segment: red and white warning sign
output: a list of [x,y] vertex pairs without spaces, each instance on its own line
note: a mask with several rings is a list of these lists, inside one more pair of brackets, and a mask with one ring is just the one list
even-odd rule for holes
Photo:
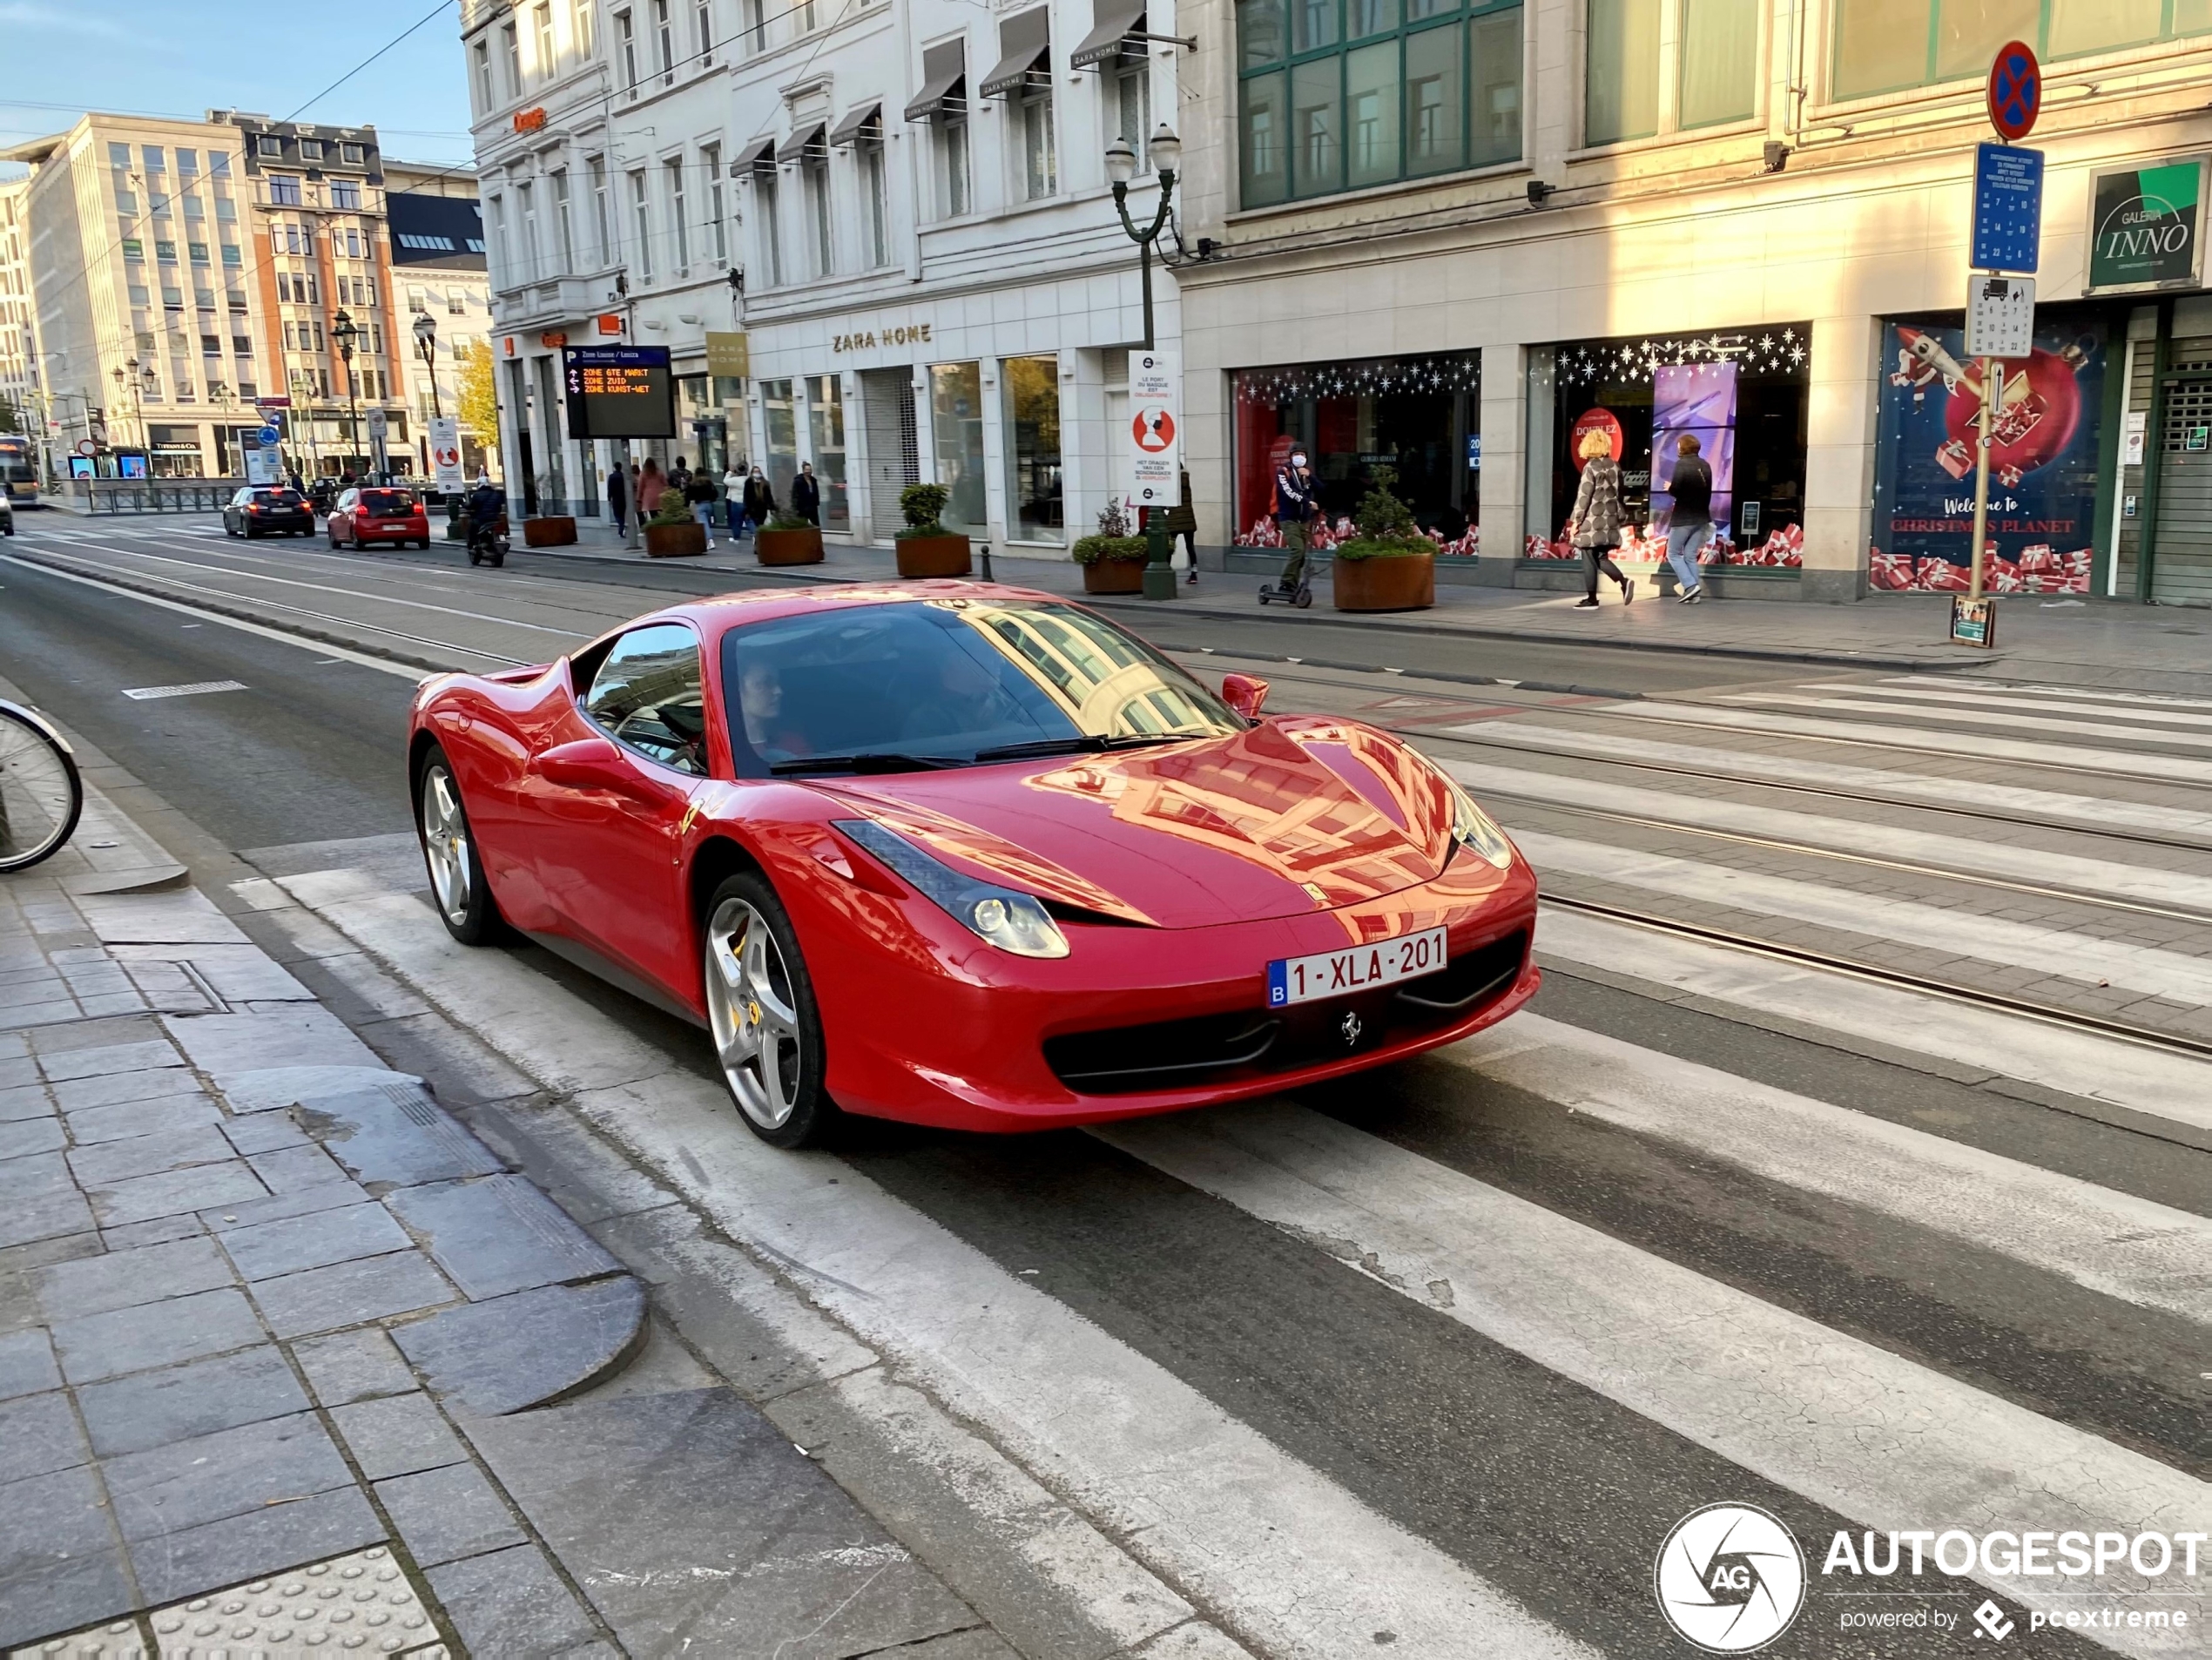
[[1156,351],[1133,351],[1129,354],[1130,439],[1130,499],[1137,508],[1170,508],[1179,501],[1180,447],[1179,414],[1180,389],[1179,360],[1174,354]]

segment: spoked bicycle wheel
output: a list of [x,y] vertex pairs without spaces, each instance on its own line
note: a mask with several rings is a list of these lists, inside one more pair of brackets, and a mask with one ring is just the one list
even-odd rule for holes
[[11,703],[0,700],[0,874],[28,868],[50,856],[66,842],[78,824],[84,802],[78,768],[65,739],[41,716]]

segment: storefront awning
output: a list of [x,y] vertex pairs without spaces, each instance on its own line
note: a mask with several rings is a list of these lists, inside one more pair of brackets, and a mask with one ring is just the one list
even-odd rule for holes
[[763,163],[772,161],[776,141],[773,135],[756,138],[739,153],[732,165],[732,176],[739,176],[759,170]]
[[853,143],[871,122],[880,122],[881,104],[880,99],[868,99],[849,110],[830,134],[829,143],[833,148]]
[[1146,12],[1143,0],[1094,0],[1095,26],[1071,53],[1070,66],[1079,69],[1109,64],[1121,56],[1123,40],[1132,32],[1143,32]]
[[905,107],[904,115],[907,121],[928,121],[950,106],[964,109],[965,98],[955,96],[965,78],[965,40],[957,38],[926,49],[923,60],[924,84],[918,97]]
[[816,121],[799,125],[790,138],[775,152],[779,163],[790,163],[806,158],[826,159],[827,154],[824,122]]
[[981,96],[988,98],[1019,93],[1026,84],[1031,70],[1042,66],[1049,75],[1049,8],[1040,6],[1005,19],[1001,24],[1001,59],[979,88]]

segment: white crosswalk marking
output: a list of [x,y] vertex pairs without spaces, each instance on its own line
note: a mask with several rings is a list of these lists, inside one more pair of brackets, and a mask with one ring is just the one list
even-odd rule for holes
[[[1912,704],[1889,705],[1870,697],[1828,697],[1761,692],[1723,694],[1728,703],[1839,710],[1854,712],[1928,719],[1943,719],[1979,727],[2018,729],[2028,717],[2020,710],[1997,711],[1942,705],[1922,700]],[[2053,719],[2040,710],[2032,716],[2033,728],[2040,732],[2079,734],[2107,740],[2133,738],[2195,747],[2212,747],[2212,734],[2143,729],[2132,730],[2112,721],[2080,721]]]
[[1797,688],[1803,692],[1858,698],[1873,698],[1905,703],[1966,706],[2005,710],[2015,719],[2027,716],[2040,721],[2051,712],[2101,716],[2107,722],[2125,721],[2153,725],[2212,726],[2212,713],[2199,713],[2168,705],[2117,707],[2110,704],[2049,695],[2025,697],[2008,692],[1959,684],[1941,685],[1922,680],[1911,685],[1813,683]]

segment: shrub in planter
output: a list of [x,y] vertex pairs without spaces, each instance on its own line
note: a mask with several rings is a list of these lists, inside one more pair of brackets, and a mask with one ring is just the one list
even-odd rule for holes
[[948,532],[940,520],[950,493],[943,485],[919,483],[905,487],[899,500],[906,524],[894,534],[897,570],[901,577],[945,577],[967,576],[971,569],[969,540],[965,535]]
[[1100,534],[1079,537],[1071,549],[1072,558],[1082,567],[1085,592],[1103,594],[1142,592],[1143,569],[1149,555],[1148,541],[1142,536]]
[[654,557],[702,556],[706,550],[706,529],[697,522],[678,492],[670,490],[644,526],[645,552]]
[[1336,546],[1332,554],[1332,604],[1338,610],[1362,611],[1427,608],[1434,604],[1433,543],[1420,530],[1409,509],[1393,494],[1394,469],[1379,466],[1373,472],[1373,487],[1360,503],[1354,520],[1357,535]]
[[819,563],[825,558],[820,529],[795,514],[779,510],[758,531],[755,540],[756,558],[761,565],[785,565]]

